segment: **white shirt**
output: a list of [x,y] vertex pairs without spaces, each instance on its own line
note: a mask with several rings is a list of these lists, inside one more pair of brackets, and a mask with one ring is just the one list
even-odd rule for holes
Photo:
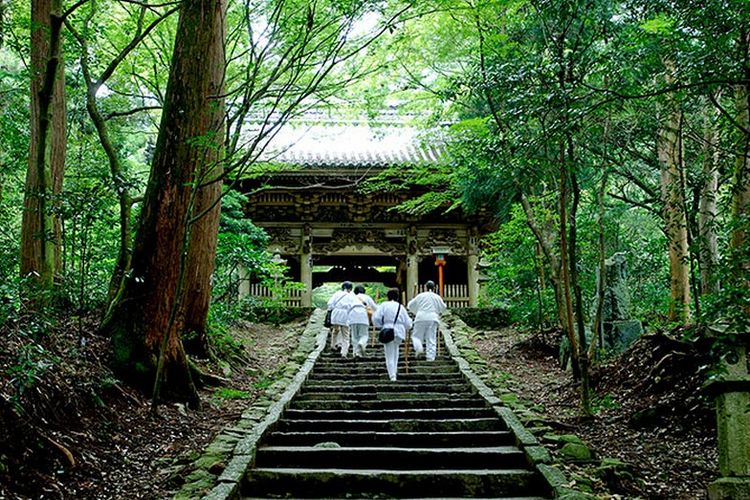
[[329,300],[327,306],[327,310],[332,310],[331,319],[331,323],[334,325],[348,325],[348,317],[349,311],[356,301],[358,304],[359,302],[350,291],[338,290]]
[[408,303],[407,307],[409,311],[415,314],[415,322],[428,321],[439,321],[440,316],[447,308],[442,298],[437,294],[430,291],[420,293],[416,296]]
[[367,306],[371,309],[373,313],[377,310],[377,306],[372,298],[366,294],[361,293],[354,295],[356,303],[353,304],[349,312],[348,321],[349,325],[360,324],[369,325],[369,318],[367,314]]
[[[395,336],[403,340],[407,330],[413,326],[405,307],[394,301],[388,301],[381,304],[373,315],[373,324],[377,327],[389,327],[394,329]],[[398,312],[398,318],[396,316]],[[400,306],[400,311],[398,310]]]

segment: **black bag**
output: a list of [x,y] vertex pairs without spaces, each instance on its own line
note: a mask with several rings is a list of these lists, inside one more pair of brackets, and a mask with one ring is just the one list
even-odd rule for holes
[[332,321],[331,319],[333,310],[338,303],[343,297],[342,295],[333,305],[332,309],[327,311],[324,321],[324,327],[329,328],[332,326]]
[[330,328],[332,325],[331,318],[332,314],[332,310],[328,310],[325,317],[324,322],[324,326],[328,328]]
[[384,343],[388,343],[394,340],[395,336],[395,332],[393,328],[382,328],[379,332],[378,336],[379,342]]
[[[394,328],[389,328],[385,327],[381,328],[378,334],[378,338],[379,342],[386,344],[394,340],[395,336],[395,332]],[[396,314],[394,318],[394,326],[398,318],[400,311],[401,305],[400,303]]]

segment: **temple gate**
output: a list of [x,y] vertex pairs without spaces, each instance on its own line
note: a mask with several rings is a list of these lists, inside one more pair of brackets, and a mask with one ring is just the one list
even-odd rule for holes
[[[360,140],[354,151],[346,148],[353,146],[347,138],[362,136],[362,126],[318,126],[318,140],[306,149],[299,141],[287,145],[274,158],[274,171],[261,178],[241,181],[240,189],[250,196],[245,213],[255,224],[265,229],[271,237],[269,250],[287,262],[293,279],[304,284],[305,288],[292,302],[305,306],[312,305],[312,289],[326,282],[380,283],[399,287],[410,300],[428,279],[438,282],[438,269],[435,264],[437,254],[445,258],[443,295],[449,307],[472,307],[477,305],[479,292],[478,277],[478,237],[492,225],[486,214],[468,216],[459,209],[445,213],[444,209],[421,215],[412,215],[392,210],[396,205],[425,193],[424,189],[417,186],[385,192],[366,192],[365,182],[386,168],[417,163],[435,164],[442,160],[434,148],[419,147],[414,141],[397,145],[383,139],[396,134],[403,138],[405,128],[392,126],[376,129],[377,139],[364,144]],[[333,141],[328,148],[321,147],[321,136]]]

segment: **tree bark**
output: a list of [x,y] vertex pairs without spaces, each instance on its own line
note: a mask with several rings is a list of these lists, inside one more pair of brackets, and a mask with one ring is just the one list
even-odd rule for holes
[[569,218],[570,222],[569,229],[569,253],[570,277],[574,300],[575,327],[578,334],[579,350],[579,362],[581,377],[581,395],[582,409],[586,415],[591,415],[589,366],[590,360],[588,353],[587,342],[584,321],[582,291],[579,281],[577,247],[577,227],[576,218],[581,192],[575,172],[570,172],[572,194],[573,196]]
[[[188,255],[186,271],[185,295],[183,301],[184,331],[189,334],[185,346],[188,352],[205,357],[208,352],[207,329],[207,319],[211,296],[211,283],[215,265],[220,213],[221,181],[216,181],[222,174],[222,169],[217,163],[219,158],[215,157],[212,163],[215,167],[205,173],[205,177],[210,183],[201,188],[196,197],[195,204],[195,213],[198,218],[191,229],[190,250]],[[215,126],[220,129],[223,116],[217,115]],[[224,137],[222,132],[218,137]],[[218,96],[224,93],[218,92]]]
[[671,298],[668,319],[685,324],[690,320],[690,274],[687,227],[687,220],[685,212],[685,195],[682,180],[681,129],[682,115],[674,98],[670,96],[668,107],[661,121],[661,126],[657,133],[657,154],[660,167],[660,178],[663,206],[663,213],[669,253]]
[[[750,290],[750,243],[747,238],[750,231],[750,136],[745,132],[740,132],[740,139],[735,160],[735,167],[732,182],[732,230],[730,240],[730,249],[733,280],[738,287]],[[735,87],[735,97],[737,113],[737,122],[745,131],[750,130],[750,89],[744,85]],[[746,46],[750,44],[750,34],[746,34]],[[749,68],[746,73],[750,73]]]
[[717,200],[719,173],[719,137],[718,128],[715,120],[716,111],[707,105],[704,114],[704,137],[702,177],[698,218],[700,258],[701,288],[701,295],[717,292],[720,286],[717,274],[718,258],[718,249],[716,228]]
[[20,273],[22,277],[29,277],[43,289],[51,289],[62,262],[60,249],[61,231],[60,218],[53,215],[54,196],[61,193],[66,151],[66,111],[61,40],[62,14],[62,0],[32,0],[31,73],[31,110],[29,160],[26,177],[22,223]]
[[4,44],[5,32],[6,5],[6,0],[0,0],[0,48],[2,48]]
[[199,402],[180,334],[185,323],[181,291],[185,289],[187,264],[190,260],[191,222],[203,172],[215,170],[222,140],[216,117],[223,115],[221,92],[224,70],[224,0],[183,0],[180,15],[159,133],[131,261],[131,268],[101,328],[112,337],[115,369],[125,378],[144,388],[150,387],[159,372],[162,376],[156,379],[155,392],[166,398],[186,400],[193,405]]

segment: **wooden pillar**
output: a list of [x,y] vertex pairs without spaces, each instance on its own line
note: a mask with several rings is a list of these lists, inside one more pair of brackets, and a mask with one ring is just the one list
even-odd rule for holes
[[406,297],[407,301],[411,300],[416,294],[417,286],[419,282],[418,270],[419,262],[418,253],[417,232],[416,227],[411,226],[408,231],[407,236],[406,277]]
[[469,301],[469,307],[478,307],[479,287],[479,273],[477,267],[479,262],[478,235],[476,228],[471,228],[468,235],[467,248],[467,278]]
[[311,229],[309,225],[304,225],[302,232],[300,250],[300,280],[304,285],[301,298],[301,305],[304,307],[312,307],[313,269],[312,240]]
[[477,270],[477,266],[479,258],[476,254],[471,254],[467,256],[467,270],[469,303],[469,307],[478,307],[479,287],[479,274]]

